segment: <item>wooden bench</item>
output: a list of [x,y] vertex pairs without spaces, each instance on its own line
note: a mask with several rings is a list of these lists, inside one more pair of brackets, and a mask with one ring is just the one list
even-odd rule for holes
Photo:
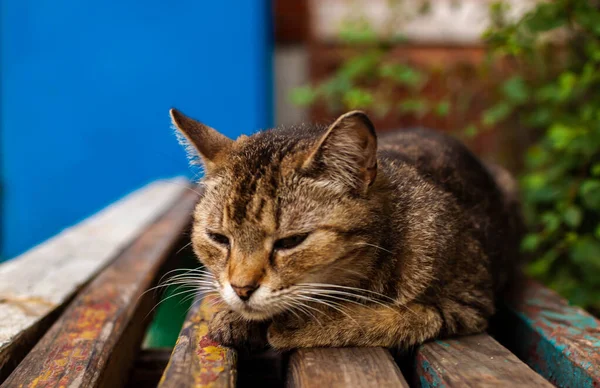
[[174,349],[140,349],[156,299],[155,292],[144,292],[154,286],[185,242],[193,208],[199,194],[184,179],[153,183],[17,258],[0,266],[0,387],[118,387],[122,386],[197,387],[274,386],[307,387],[448,387],[529,386],[600,387],[600,322],[584,311],[570,305],[554,293],[534,282],[529,282],[519,297],[508,301],[497,319],[500,323],[495,338],[487,334],[433,341],[405,354],[393,354],[384,348],[302,349],[286,354],[269,353],[248,355],[217,345],[207,337],[207,324],[216,308],[209,298],[194,300]]

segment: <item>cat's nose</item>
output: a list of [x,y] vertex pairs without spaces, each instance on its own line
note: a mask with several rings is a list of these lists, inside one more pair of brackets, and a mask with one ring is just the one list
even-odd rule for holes
[[255,290],[260,286],[257,284],[248,285],[244,286],[237,286],[232,284],[231,286],[235,292],[243,301],[247,301]]

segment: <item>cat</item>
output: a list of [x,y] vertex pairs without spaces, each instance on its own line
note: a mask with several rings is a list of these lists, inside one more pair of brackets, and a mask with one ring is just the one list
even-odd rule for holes
[[224,345],[237,347],[269,345],[276,349],[315,347],[371,346],[406,348],[434,338],[483,332],[495,310],[495,301],[509,282],[518,254],[518,244],[522,228],[516,186],[510,174],[498,166],[486,167],[458,139],[426,129],[410,129],[378,136],[368,116],[359,110],[346,113],[329,126],[307,125],[276,128],[233,140],[174,109],[170,110],[173,124],[200,159],[206,173],[200,185],[204,189],[195,211],[191,238],[194,252],[205,267],[209,291],[218,293],[228,308],[216,313],[209,325],[209,337]]

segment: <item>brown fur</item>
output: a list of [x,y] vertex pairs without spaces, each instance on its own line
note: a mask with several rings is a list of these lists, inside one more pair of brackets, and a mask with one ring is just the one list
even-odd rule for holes
[[194,146],[207,168],[203,195],[196,209],[192,240],[195,253],[213,276],[215,287],[230,309],[217,314],[210,326],[211,336],[224,344],[238,346],[258,342],[267,327],[269,345],[279,349],[319,346],[367,346],[406,347],[440,336],[476,333],[486,329],[488,319],[494,312],[494,299],[505,286],[517,252],[520,221],[512,177],[496,166],[489,170],[460,143],[449,137],[427,130],[406,130],[377,138],[369,118],[361,112],[350,112],[328,127],[306,126],[272,129],[233,141],[173,110],[173,122]]

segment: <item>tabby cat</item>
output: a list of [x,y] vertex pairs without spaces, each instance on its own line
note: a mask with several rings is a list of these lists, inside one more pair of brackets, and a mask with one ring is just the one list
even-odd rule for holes
[[206,269],[198,283],[202,291],[218,293],[228,308],[214,315],[208,334],[219,343],[235,347],[269,345],[277,349],[305,347],[376,346],[405,348],[441,336],[470,334],[484,331],[495,309],[495,299],[506,286],[517,252],[520,224],[514,180],[502,168],[485,166],[457,140],[436,132],[418,129],[390,133],[377,138],[373,124],[365,114],[356,110],[340,116],[331,126],[305,125],[271,129],[233,140],[173,109],[170,113],[175,126],[200,157],[205,170],[202,195],[195,211],[192,238],[194,251]]

